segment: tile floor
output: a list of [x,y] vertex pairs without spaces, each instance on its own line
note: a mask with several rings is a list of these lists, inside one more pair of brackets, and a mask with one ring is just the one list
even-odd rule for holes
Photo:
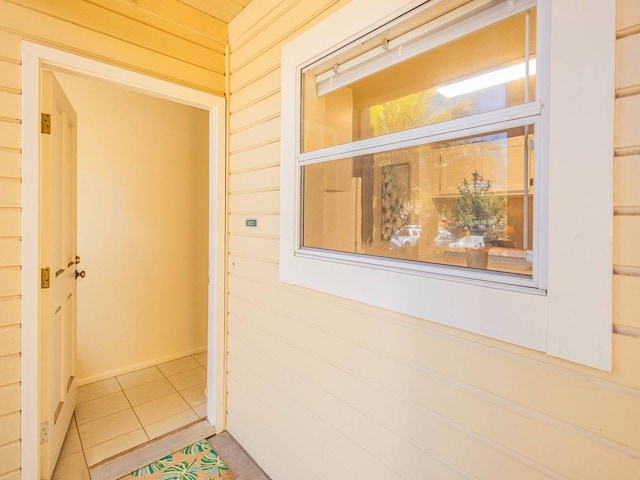
[[52,479],[90,479],[86,465],[92,466],[105,459],[205,417],[206,411],[204,391],[206,386],[206,352],[205,352],[115,377],[78,387],[78,402]]

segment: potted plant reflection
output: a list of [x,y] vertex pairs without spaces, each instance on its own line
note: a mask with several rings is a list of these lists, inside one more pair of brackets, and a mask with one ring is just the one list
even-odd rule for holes
[[471,174],[470,182],[466,177],[457,186],[458,194],[454,208],[454,215],[455,221],[460,230],[464,232],[464,236],[451,244],[451,246],[464,248],[467,253],[467,267],[487,269],[489,245],[495,235],[501,230],[504,215],[505,199],[494,195],[491,180],[485,178],[475,169]]

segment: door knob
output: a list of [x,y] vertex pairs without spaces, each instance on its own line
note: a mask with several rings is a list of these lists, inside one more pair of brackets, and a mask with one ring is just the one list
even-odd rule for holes
[[79,272],[76,270],[75,274],[76,280],[79,276],[81,278],[85,278],[86,274],[87,273],[83,270]]

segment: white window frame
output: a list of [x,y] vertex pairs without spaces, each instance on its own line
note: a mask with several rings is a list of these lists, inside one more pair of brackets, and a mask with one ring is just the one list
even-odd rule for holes
[[[471,272],[456,279],[443,270],[431,269],[428,274],[404,267],[405,263],[300,248],[300,209],[299,138],[300,74],[301,68],[425,2],[419,1],[354,0],[282,48],[282,92],[280,281],[325,292],[548,353],[558,357],[605,370],[611,370],[612,292],[613,134],[615,25],[615,2],[576,0],[569,2],[538,1],[537,86],[541,91],[541,122],[536,128],[536,197],[547,201],[537,206],[535,231],[539,233],[535,270],[540,277],[530,284],[516,282],[512,285],[491,282],[488,273]],[[435,4],[449,0],[430,0]]]

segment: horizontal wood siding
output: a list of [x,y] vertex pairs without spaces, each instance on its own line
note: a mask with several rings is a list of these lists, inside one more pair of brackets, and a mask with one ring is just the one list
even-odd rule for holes
[[[0,373],[0,478],[7,474],[10,478],[20,474],[20,370],[20,310],[21,220],[21,76],[21,37],[3,30],[0,25]],[[4,15],[0,15],[0,24],[4,23]]]
[[640,197],[638,185],[640,181],[640,130],[637,119],[640,115],[640,14],[640,3],[632,0],[619,0],[617,6],[616,81],[616,109],[614,175],[614,211],[615,215],[613,228],[614,240],[614,279],[613,284],[614,306],[614,331],[631,336],[640,341],[640,257],[637,252],[638,240],[640,233]]
[[[275,480],[325,478],[400,479],[640,479],[640,323],[640,257],[634,249],[640,234],[640,198],[637,187],[640,180],[640,142],[636,120],[640,114],[640,82],[637,59],[640,33],[640,10],[634,0],[619,0],[618,21],[616,138],[615,179],[614,271],[623,271],[614,275],[614,371],[608,374],[504,343],[301,288],[285,285],[278,282],[280,58],[282,44],[346,2],[290,0],[255,0],[230,23],[230,78],[229,371],[228,428]],[[246,218],[258,219],[258,227],[246,227]]]
[[225,63],[224,54],[227,36],[226,23],[188,5],[172,0],[78,0],[73,2],[41,0],[0,0],[0,479],[20,479],[20,410],[21,234],[21,41],[26,39],[211,93],[225,94]]
[[[136,11],[123,13],[114,8],[115,12],[95,3],[82,0],[70,3],[41,0],[1,0],[0,6],[1,29],[39,43],[43,43],[88,57],[201,90],[217,94],[224,94],[224,41],[216,41],[204,46],[180,35],[180,30],[168,32],[137,18]],[[109,4],[118,5],[123,0],[111,0]]]

